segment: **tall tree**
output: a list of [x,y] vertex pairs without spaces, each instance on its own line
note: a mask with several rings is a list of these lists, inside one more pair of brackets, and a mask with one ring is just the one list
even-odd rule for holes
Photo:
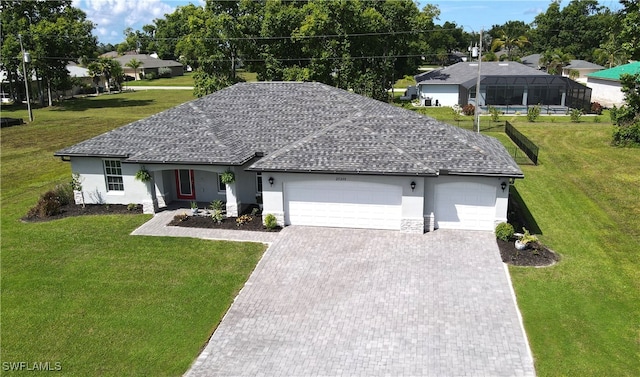
[[620,2],[623,6],[623,8],[620,12],[620,27],[621,25],[620,35],[621,47],[631,59],[640,60],[640,3],[636,0],[620,0]]
[[494,52],[498,51],[504,48],[507,52],[507,56],[509,60],[513,60],[515,51],[524,47],[529,44],[528,38],[524,35],[508,34],[506,30],[501,30],[498,35],[498,37],[493,39],[491,46],[491,51]]
[[615,21],[615,15],[606,7],[602,6],[595,0],[573,0],[563,8],[560,7],[560,0],[555,0],[549,6],[546,12],[536,16],[533,23],[534,27],[529,36],[534,51],[545,51],[559,48],[579,59],[593,60],[593,53],[609,36],[611,28]]
[[12,84],[13,97],[18,98],[18,91],[21,85],[15,85],[20,78],[28,76],[31,72],[23,72],[19,75],[21,58],[20,47],[18,40],[18,34],[22,36],[24,48],[30,52],[32,61],[28,68],[33,69],[39,79],[41,100],[45,97],[43,92],[48,91],[50,103],[54,90],[67,88],[69,75],[65,68],[69,61],[78,61],[81,57],[91,55],[96,50],[97,40],[92,34],[94,25],[86,19],[86,14],[73,6],[71,0],[42,1],[0,1],[0,21],[2,25],[2,32],[0,36],[2,47],[0,62],[2,68],[8,72],[8,77]]

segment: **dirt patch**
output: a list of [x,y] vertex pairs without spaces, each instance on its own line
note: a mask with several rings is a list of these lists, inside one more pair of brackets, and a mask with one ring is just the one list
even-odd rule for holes
[[498,238],[497,242],[503,262],[515,266],[550,266],[560,260],[559,256],[554,252],[538,242],[534,242],[531,246],[524,250],[516,250],[514,243],[515,240],[509,241],[503,241]]
[[237,217],[228,217],[218,224],[209,216],[199,214],[195,216],[189,215],[188,216],[186,210],[183,214],[179,214],[167,225],[172,226],[214,229],[239,230],[271,232],[278,232],[283,228],[277,227],[272,230],[266,228],[263,224],[261,215],[245,215],[248,220],[241,225],[238,224]]
[[59,214],[42,218],[41,217],[26,215],[21,220],[25,222],[42,222],[59,219],[67,217],[91,215],[136,214],[142,214],[142,206],[138,205],[134,208],[126,205],[110,204],[111,205],[101,204],[88,204],[83,207],[82,205],[71,204],[61,205]]

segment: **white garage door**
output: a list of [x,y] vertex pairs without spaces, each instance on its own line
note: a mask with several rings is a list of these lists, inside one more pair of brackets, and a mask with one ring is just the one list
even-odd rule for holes
[[326,181],[289,182],[285,184],[285,224],[297,225],[382,229],[400,229],[402,188],[398,186],[375,183],[348,181]]
[[436,228],[451,229],[480,230],[494,230],[496,194],[496,187],[485,184],[466,182],[457,182],[451,183],[440,184],[436,186],[435,209],[435,216]]

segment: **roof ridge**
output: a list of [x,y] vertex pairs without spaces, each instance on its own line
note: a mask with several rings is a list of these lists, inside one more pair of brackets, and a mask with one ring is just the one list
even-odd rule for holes
[[407,156],[415,163],[419,166],[423,167],[423,169],[428,170],[432,170],[436,171],[437,169],[429,166],[425,164],[412,154],[406,151],[395,143],[386,139],[378,132],[366,126],[360,126],[365,130],[376,137],[383,144],[389,146],[394,147],[403,155]]
[[283,153],[287,152],[294,148],[307,142],[314,138],[338,127],[343,124],[350,122],[355,118],[363,116],[361,112],[356,112],[354,115],[323,127],[316,131],[311,133],[300,139],[275,151],[264,157],[266,159],[273,159],[279,155]]

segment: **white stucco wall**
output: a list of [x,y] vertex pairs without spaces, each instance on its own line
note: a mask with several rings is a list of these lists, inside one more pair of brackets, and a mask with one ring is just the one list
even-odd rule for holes
[[441,106],[453,106],[458,104],[459,96],[459,92],[458,85],[432,84],[426,85],[418,85],[418,93],[422,104],[424,104],[424,99],[431,97],[432,101],[432,106],[434,106],[437,99]]
[[621,86],[620,82],[608,80],[604,80],[588,77],[586,85],[592,89],[591,101],[600,103],[602,105],[608,107],[624,105],[624,95],[621,90]]

